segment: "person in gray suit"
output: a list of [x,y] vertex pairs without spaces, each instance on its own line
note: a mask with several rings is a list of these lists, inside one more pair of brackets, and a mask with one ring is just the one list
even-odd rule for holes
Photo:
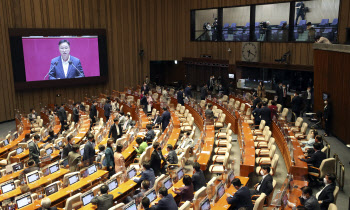
[[106,185],[102,185],[100,189],[100,195],[94,197],[91,201],[91,202],[93,205],[97,205],[97,210],[106,210],[112,207],[113,205],[113,195],[107,193],[108,191],[108,186]]
[[[320,206],[315,196],[312,195],[312,190],[310,187],[306,186],[300,189],[302,189],[302,195],[303,196],[299,197],[301,205],[302,205],[308,210],[320,210]],[[295,204],[288,202],[288,206],[295,210],[297,209],[297,206]]]
[[38,144],[39,140],[40,140],[40,136],[39,135],[35,135],[34,137],[34,141],[32,141],[28,144],[29,152],[29,159],[31,159],[35,161],[36,165],[39,165],[40,161],[40,150],[37,144]]
[[81,156],[79,152],[79,145],[75,144],[72,147],[72,151],[69,152],[68,157],[68,165],[65,167],[69,167],[70,172],[74,172],[77,171],[79,166],[79,162],[81,162]]
[[152,142],[153,138],[154,140],[155,134],[155,133],[153,129],[152,130],[152,126],[151,124],[147,124],[146,126],[147,132],[144,139],[145,139],[146,142]]
[[168,144],[167,147],[168,155],[167,153],[166,159],[168,164],[177,164],[178,162],[177,154],[176,153],[171,144]]
[[205,110],[205,116],[207,120],[213,120],[214,118],[214,114],[212,110],[213,106],[210,102],[208,105],[208,109]]

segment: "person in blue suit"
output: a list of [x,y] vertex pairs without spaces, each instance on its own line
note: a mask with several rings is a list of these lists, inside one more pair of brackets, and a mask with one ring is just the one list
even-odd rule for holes
[[162,198],[158,201],[157,205],[154,206],[156,210],[166,210],[164,209],[171,210],[177,210],[178,208],[178,207],[172,194],[168,194],[168,190],[164,186],[160,188],[158,194],[159,198]]
[[242,186],[240,179],[236,178],[232,181],[232,183],[233,187],[237,190],[233,196],[232,197],[229,193],[227,198],[227,200],[226,198],[228,204],[232,204],[231,205],[230,209],[238,210],[239,208],[244,207],[248,210],[252,210],[253,208],[253,204],[252,204],[250,192],[248,188],[244,186]]
[[164,111],[161,117],[162,127],[162,131],[164,131],[168,125],[170,121],[171,117],[171,115],[169,111],[168,111],[166,107],[163,108]]
[[61,79],[80,78],[85,77],[83,69],[81,63],[79,59],[70,55],[70,42],[67,40],[60,40],[59,43],[59,50],[61,55],[57,57],[52,59],[51,62],[49,75],[49,79],[52,80]]

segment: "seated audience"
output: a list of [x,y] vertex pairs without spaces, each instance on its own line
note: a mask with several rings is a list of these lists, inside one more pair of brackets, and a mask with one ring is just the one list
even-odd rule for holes
[[69,152],[68,157],[68,165],[65,167],[69,167],[70,172],[73,172],[78,171],[81,160],[81,156],[79,150],[79,145],[75,144],[72,147],[72,151]]
[[[268,197],[273,190],[273,188],[272,181],[273,183],[273,178],[270,174],[270,166],[266,165],[263,165],[261,168],[261,175],[263,176],[261,181],[254,186],[255,188],[255,189],[251,191],[251,195],[260,195],[261,193],[265,193]],[[257,197],[253,197],[256,199],[257,199]]]
[[22,171],[22,175],[24,176],[29,173],[37,170],[40,170],[40,168],[36,166],[35,165],[35,161],[31,159],[30,159],[27,164],[28,164],[28,167],[26,168]]
[[132,201],[132,200],[136,200],[135,201],[138,206],[139,202],[140,204],[143,197],[144,197],[144,193],[148,191],[150,188],[150,181],[146,180],[143,180],[141,183],[141,189],[140,191],[136,190],[135,194],[131,197],[132,196],[128,196],[126,199],[126,202],[124,203],[128,203]]
[[161,117],[158,110],[157,112],[156,110],[156,113],[153,119],[152,120],[152,126],[158,126],[161,122]]
[[133,180],[137,183],[140,184],[145,180],[149,181],[150,183],[150,188],[152,188],[154,184],[155,180],[155,175],[154,171],[151,167],[150,163],[148,161],[143,163],[143,171],[141,173],[141,178],[136,178],[136,176]]
[[143,152],[145,151],[148,146],[147,142],[142,139],[141,137],[137,137],[136,140],[137,145],[138,143],[138,148],[135,146],[133,146],[133,147],[137,153],[137,157],[140,157]]
[[108,193],[108,186],[104,184],[105,185],[102,185],[100,189],[100,193],[99,195],[94,197],[91,201],[91,202],[93,205],[97,205],[97,210],[106,210],[112,207],[113,205],[113,195],[109,194]]
[[242,207],[244,207],[248,209],[248,210],[252,210],[253,209],[253,205],[251,199],[250,193],[248,188],[242,185],[240,179],[236,178],[232,181],[232,183],[233,187],[237,190],[233,196],[228,195],[227,199],[226,199],[228,204],[231,204],[231,208],[237,210]]
[[160,144],[157,142],[156,141],[153,145],[154,150],[151,155],[151,158],[150,163],[151,167],[154,171],[155,175],[158,176],[163,172],[163,168],[161,166],[161,161],[164,160],[162,161],[166,162],[166,160],[163,156],[161,150]]
[[53,130],[50,130],[49,132],[49,136],[45,139],[47,140],[43,140],[44,143],[54,143],[54,140],[58,138],[57,135],[55,135]]
[[205,177],[203,172],[200,168],[200,164],[197,162],[196,161],[193,165],[194,172],[192,176],[192,182],[194,187],[194,191],[196,191],[200,189],[202,187],[206,186],[206,182]]
[[55,206],[51,207],[51,201],[49,197],[46,197],[42,199],[41,202],[41,208],[40,206],[39,210],[57,210],[57,207]]
[[[301,188],[302,190],[302,195],[300,198],[299,196],[300,204],[305,207],[306,210],[320,210],[320,206],[315,196],[312,195],[312,189],[309,187],[306,186]],[[298,209],[297,208],[296,204],[288,202],[288,206],[290,207],[294,210]]]
[[174,198],[172,194],[168,194],[168,190],[164,186],[159,189],[158,196],[160,199],[158,202],[158,204],[154,206],[156,210],[177,210],[178,208]]
[[336,178],[335,174],[330,173],[325,176],[324,181],[325,187],[322,188],[316,195],[319,205],[320,203],[321,210],[327,210],[329,206],[330,203],[334,203],[335,202],[333,194],[334,191],[336,186]]
[[177,154],[176,153],[174,150],[172,145],[168,144],[167,147],[168,154],[166,155],[166,159],[168,164],[177,164],[178,162]]
[[122,128],[120,124],[119,123],[119,119],[117,118],[114,119],[114,123],[110,128],[110,130],[108,136],[109,139],[112,135],[113,140],[114,138],[114,143],[116,143],[116,140],[120,138],[121,138],[122,134]]
[[194,141],[190,138],[190,132],[186,132],[181,139],[180,144],[176,150],[175,150],[177,154],[181,154],[187,146],[190,146],[192,149]]
[[150,207],[150,201],[148,197],[144,197],[143,199],[142,197],[142,206],[144,210],[155,210],[155,207],[151,206],[153,207]]
[[182,188],[177,188],[173,187],[173,189],[174,193],[181,196],[181,200],[180,202],[188,201],[192,201],[192,200],[194,196],[194,190],[191,177],[187,175],[186,174],[183,178],[183,182],[185,186],[181,187]]

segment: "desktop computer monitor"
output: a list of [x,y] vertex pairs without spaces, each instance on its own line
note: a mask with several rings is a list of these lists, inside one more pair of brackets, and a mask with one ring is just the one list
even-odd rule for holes
[[179,170],[178,168],[177,175],[178,180],[181,180],[182,179],[184,175],[183,168],[180,168]]
[[32,199],[30,194],[27,195],[18,199],[16,199],[17,209],[20,209],[31,204],[32,203]]
[[230,186],[232,182],[235,177],[233,169],[232,171],[231,169],[227,175],[227,179],[226,182],[228,188]]
[[118,183],[116,179],[111,179],[113,180],[110,180],[106,183],[109,189],[109,193],[110,192],[117,188],[118,187]]
[[89,204],[94,197],[94,196],[93,192],[89,192],[85,194],[81,197],[82,203],[83,201],[83,206],[85,206]]
[[97,169],[96,165],[92,164],[94,165],[90,165],[92,166],[88,167],[87,172],[88,170],[88,175],[91,175],[95,173],[96,171],[97,173]]
[[[23,148],[19,147],[16,149],[16,151],[17,155],[22,153],[24,151]],[[5,146],[6,146],[6,145],[5,144]]]
[[79,181],[79,177],[78,174],[74,174],[76,175],[71,176],[68,178],[70,186],[71,185],[72,185],[77,182]]
[[52,195],[53,194],[57,192],[58,192],[58,187],[57,183],[53,183],[55,184],[52,184],[45,188],[45,192],[46,196]]
[[133,167],[131,168],[127,171],[128,178],[131,179],[136,176],[137,172],[135,168]]
[[123,207],[123,210],[137,210],[137,206],[135,202],[136,201],[132,201],[130,202]]
[[223,183],[220,183],[217,187],[217,200],[219,200],[225,193],[225,187]]
[[1,186],[2,195],[3,194],[4,194],[13,190],[16,188],[14,182],[12,181],[10,182],[8,182],[8,183]]
[[15,138],[13,139],[17,139],[18,137],[18,132],[15,132],[13,137]]
[[29,184],[34,182],[40,179],[39,172],[34,172],[36,173],[33,173],[27,176],[27,179]]
[[200,204],[199,209],[202,210],[210,210],[211,209],[210,205],[210,201],[208,197],[206,197]]
[[84,148],[81,148],[80,151],[81,156],[83,156],[84,152]]
[[46,151],[46,155],[51,155],[53,152],[53,148],[51,147],[49,148],[47,148]]
[[5,139],[3,142],[5,147],[6,146],[10,143],[9,142],[8,139]]
[[62,141],[58,141],[57,144],[60,148],[63,144],[63,142]]
[[54,164],[50,166],[49,165],[49,170],[50,174],[52,174],[58,171],[59,171],[60,167],[59,169],[59,164],[57,163],[55,164]]
[[153,202],[157,197],[157,195],[155,189],[154,188],[145,193],[145,196],[149,198],[150,202]]
[[12,166],[13,170],[13,172],[16,172],[22,170],[24,167],[22,162],[18,162],[20,163],[15,164]]
[[164,187],[168,189],[168,190],[173,186],[172,179],[170,177],[170,176],[164,180],[163,183]]

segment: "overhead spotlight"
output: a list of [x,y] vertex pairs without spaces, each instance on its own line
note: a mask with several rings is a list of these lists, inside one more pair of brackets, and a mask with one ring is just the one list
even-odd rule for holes
[[175,62],[173,63],[178,64],[178,61],[176,60],[173,61]]

